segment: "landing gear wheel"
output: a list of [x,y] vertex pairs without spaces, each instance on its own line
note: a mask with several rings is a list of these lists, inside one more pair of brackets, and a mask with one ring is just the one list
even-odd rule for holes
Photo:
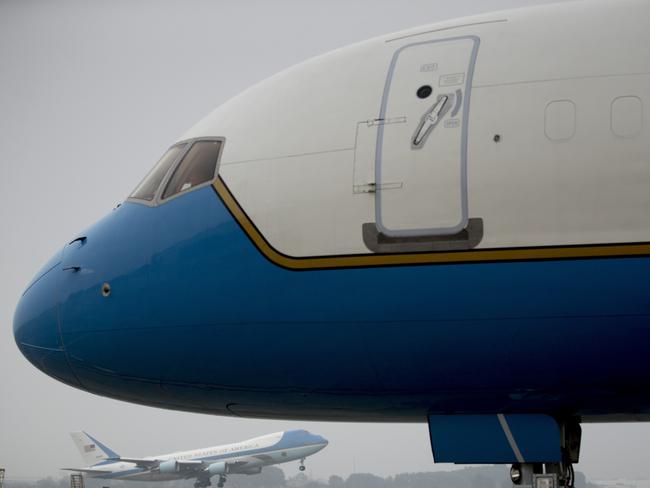
[[306,467],[304,465],[300,465],[302,466],[299,466],[299,470],[301,471],[305,471]]
[[575,478],[573,466],[569,463],[556,463],[521,463],[513,464],[510,471],[511,480],[513,484],[513,488],[522,488],[526,486],[534,488],[544,487],[549,488],[574,488]]
[[219,488],[223,488],[226,481],[226,477],[222,475],[222,476],[219,477],[219,482],[218,480],[217,487]]
[[575,488],[575,475],[573,464],[578,462],[581,442],[581,428],[578,418],[567,418],[558,421],[561,438],[560,443],[561,460],[555,460],[551,462],[521,462],[513,464],[510,471],[510,477],[514,488]]
[[306,467],[305,469],[304,463],[305,459],[304,458],[300,460],[300,464],[299,469],[301,472],[305,471]]

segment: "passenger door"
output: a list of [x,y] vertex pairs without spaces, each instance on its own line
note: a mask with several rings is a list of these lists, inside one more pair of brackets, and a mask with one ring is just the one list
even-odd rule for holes
[[[468,112],[472,78],[479,42],[476,37],[460,37],[441,40],[418,42],[401,47],[394,54],[388,73],[381,106],[380,120],[405,118],[407,123],[379,125],[377,134],[375,164],[377,188],[375,199],[376,226],[380,232],[391,237],[426,236],[443,236],[456,234],[466,227],[468,222],[467,181],[467,136]],[[404,183],[400,188],[382,191],[384,184],[397,181]]]

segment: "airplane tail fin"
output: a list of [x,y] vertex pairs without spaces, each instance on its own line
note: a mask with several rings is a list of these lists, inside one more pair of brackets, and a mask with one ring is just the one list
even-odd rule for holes
[[84,463],[88,466],[92,466],[109,459],[119,459],[120,456],[114,451],[99,441],[84,432],[74,432],[70,434],[83,459]]

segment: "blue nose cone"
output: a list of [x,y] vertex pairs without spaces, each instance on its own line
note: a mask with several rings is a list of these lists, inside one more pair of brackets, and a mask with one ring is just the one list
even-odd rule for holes
[[16,309],[14,317],[14,336],[17,346],[25,357],[35,366],[47,374],[57,379],[73,386],[80,387],[79,383],[69,366],[64,347],[59,334],[59,325],[58,308],[61,276],[62,272],[59,262],[55,259],[38,273],[21,298]]
[[322,444],[326,445],[329,443],[328,440],[323,437],[323,436],[315,434],[310,434],[312,439],[312,442],[316,444]]
[[324,448],[328,443],[327,439],[320,435],[314,434],[308,431],[304,430],[297,430],[297,437],[299,437],[301,442],[312,445],[318,445],[322,444]]

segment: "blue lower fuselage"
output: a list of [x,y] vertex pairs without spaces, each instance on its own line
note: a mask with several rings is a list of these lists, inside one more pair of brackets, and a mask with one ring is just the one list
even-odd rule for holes
[[[287,270],[269,261],[259,252],[210,186],[154,207],[128,201],[82,235],[88,239],[68,244],[24,294],[16,313],[14,327],[17,344],[25,355],[43,371],[67,383],[95,393],[138,403],[209,413],[282,418],[425,421],[427,413],[541,412],[582,416],[585,420],[641,418],[650,414],[650,257],[406,266],[301,271]],[[102,284],[110,285],[110,296],[102,296]]]

